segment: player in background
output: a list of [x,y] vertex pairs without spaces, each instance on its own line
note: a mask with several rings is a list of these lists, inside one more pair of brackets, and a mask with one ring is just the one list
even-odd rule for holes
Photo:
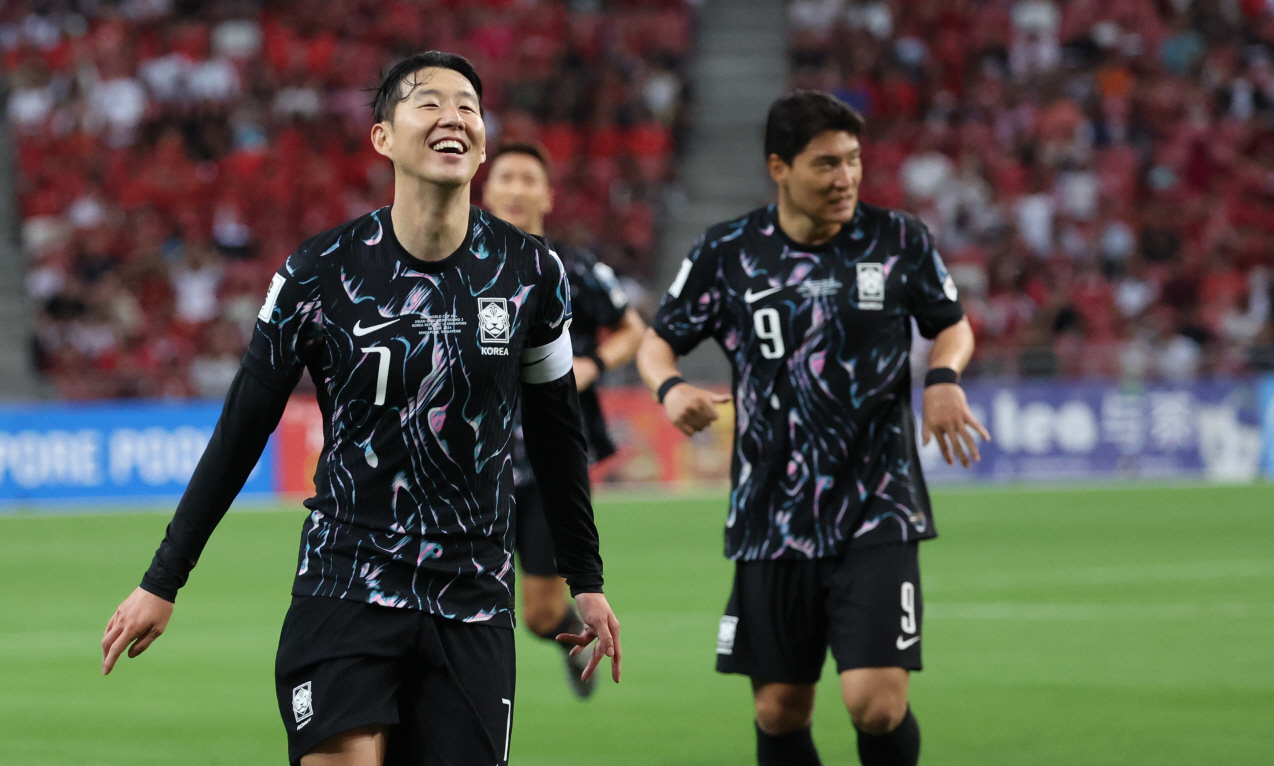
[[916,541],[935,536],[927,490],[917,454],[908,363],[913,319],[924,337],[934,339],[923,402],[925,443],[935,437],[947,462],[980,459],[971,430],[989,438],[970,412],[958,380],[974,349],[974,336],[928,230],[913,216],[860,202],[862,117],[823,92],[797,91],[772,104],[765,129],[765,153],[779,201],[708,229],[696,242],[668,291],[638,353],[639,370],[673,423],[688,436],[710,425],[727,398],[687,383],[679,375],[675,360],[709,337],[717,341],[732,364],[736,424],[725,554],[737,563],[733,588],[717,637],[718,672],[747,674],[753,682],[758,764],[820,764],[810,729],[815,690],[829,645],[837,664],[843,699],[856,730],[863,766],[913,766],[919,759],[920,731],[908,703],[909,671],[921,669],[922,606]]
[[[574,356],[573,366],[591,459],[601,462],[616,451],[607,429],[596,388],[603,372],[628,363],[634,356],[646,327],[615,278],[614,272],[590,252],[549,242],[565,267],[570,288],[573,316],[570,333]],[[559,576],[538,483],[529,465],[525,463],[519,428],[515,430],[515,506],[516,548],[521,567],[522,620],[534,634],[551,642],[559,634],[580,632],[579,614],[569,602],[565,581]],[[488,175],[483,190],[484,205],[491,213],[530,234],[544,238],[544,219],[552,209],[553,199],[548,156],[543,147],[528,143],[505,143],[490,154]],[[567,644],[559,644],[565,652],[568,680],[577,696],[588,697],[596,687],[594,679],[584,680],[581,672],[587,658],[579,654],[572,657]],[[610,330],[608,338],[598,341],[602,329]]]
[[304,368],[315,379],[326,441],[301,536],[299,564],[277,654],[276,687],[293,763],[311,766],[438,763],[468,766],[507,763],[514,707],[512,438],[514,410],[523,401],[528,458],[544,482],[547,523],[586,627],[579,635],[559,637],[582,649],[599,638],[584,675],[609,655],[615,682],[620,678],[619,625],[602,592],[602,565],[589,497],[587,458],[572,367],[568,284],[562,264],[542,243],[470,204],[471,182],[486,153],[481,80],[467,59],[432,50],[400,61],[384,76],[373,103],[372,144],[395,169],[394,203],[305,241],[276,274],[221,417],[142,584],[115,610],[102,641],[103,673],[109,673],[123,650],[137,657],[164,631],[175,600],[212,532],[256,463]]

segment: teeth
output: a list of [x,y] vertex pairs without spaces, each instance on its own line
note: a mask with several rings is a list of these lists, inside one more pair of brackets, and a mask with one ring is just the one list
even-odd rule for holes
[[436,143],[431,147],[436,151],[454,150],[460,153],[464,153],[465,150],[463,145],[459,141],[448,139]]

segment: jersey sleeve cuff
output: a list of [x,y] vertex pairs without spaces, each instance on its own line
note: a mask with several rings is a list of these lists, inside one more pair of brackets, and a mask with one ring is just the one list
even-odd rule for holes
[[244,355],[241,360],[241,367],[263,386],[277,393],[290,395],[295,387],[298,381],[294,380],[281,379],[280,373],[273,369],[269,364],[258,359],[249,352]]
[[177,589],[154,582],[151,578],[149,571],[143,578],[140,584],[141,588],[146,591],[171,603],[174,603],[177,595]]
[[953,303],[941,307],[922,317],[917,316],[917,326],[922,336],[929,340],[936,338],[941,332],[961,321],[965,315],[962,305],[958,303]]
[[684,356],[694,349],[698,341],[682,338],[672,333],[672,331],[662,324],[657,323],[652,325],[654,332],[669,345],[677,356]]
[[567,578],[571,593],[573,597],[581,593],[603,593],[603,576],[600,574],[593,575],[588,575],[572,576]]

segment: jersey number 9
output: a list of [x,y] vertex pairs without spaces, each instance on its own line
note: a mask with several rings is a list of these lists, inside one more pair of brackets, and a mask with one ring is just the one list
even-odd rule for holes
[[778,311],[773,308],[765,308],[754,312],[754,324],[756,333],[762,340],[760,348],[763,357],[767,359],[778,359],[784,356],[785,350]]

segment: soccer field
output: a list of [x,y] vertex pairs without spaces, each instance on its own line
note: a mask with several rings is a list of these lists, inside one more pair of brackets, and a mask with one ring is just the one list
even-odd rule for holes
[[[941,538],[923,546],[925,671],[914,677],[912,700],[925,737],[922,763],[953,765],[1274,764],[1274,487],[939,492],[935,502]],[[168,633],[140,659],[123,661],[110,678],[100,676],[100,635],[113,608],[136,584],[163,532],[169,512],[104,515],[0,516],[0,762],[6,766],[285,763],[285,742],[273,693],[272,660],[290,584],[303,515],[298,506],[227,516],[182,595]],[[519,630],[519,679],[511,762],[518,764],[748,764],[754,747],[747,680],[713,672],[717,623],[728,592],[730,565],[720,556],[724,498],[609,497],[597,503],[611,601],[623,623],[624,679],[583,704],[568,695],[557,650]],[[830,666],[819,693],[814,732],[826,764],[856,763],[853,737]]]

